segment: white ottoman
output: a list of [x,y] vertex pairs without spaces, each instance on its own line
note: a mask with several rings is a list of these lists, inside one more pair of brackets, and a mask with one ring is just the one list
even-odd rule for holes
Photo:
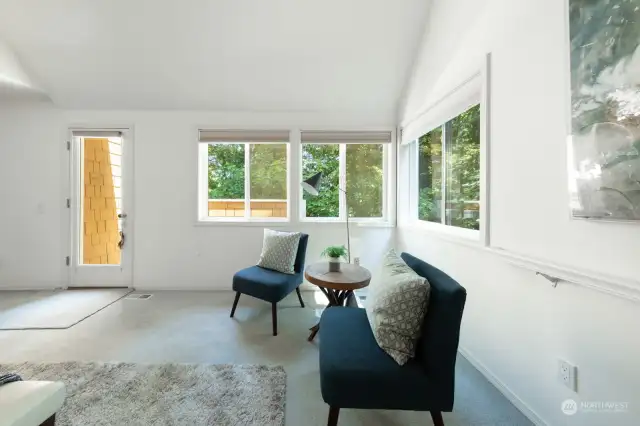
[[64,384],[59,382],[37,381],[19,381],[0,386],[0,426],[53,426],[55,422],[55,414],[61,407],[64,401],[66,393]]

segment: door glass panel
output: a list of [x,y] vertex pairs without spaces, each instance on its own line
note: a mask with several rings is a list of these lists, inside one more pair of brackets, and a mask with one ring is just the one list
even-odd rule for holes
[[122,156],[122,138],[82,138],[80,154],[82,195],[80,208],[82,229],[80,251],[80,264],[120,265],[121,251],[118,245],[122,228],[122,223],[118,216],[122,211],[122,176],[121,172]]

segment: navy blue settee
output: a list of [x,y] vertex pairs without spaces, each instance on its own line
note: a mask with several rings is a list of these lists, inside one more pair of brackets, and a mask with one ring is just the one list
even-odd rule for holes
[[333,307],[325,310],[321,318],[320,326],[319,361],[322,398],[330,407],[328,426],[337,426],[340,408],[429,411],[435,425],[440,426],[444,425],[441,412],[452,412],[454,400],[455,367],[461,320],[466,299],[466,290],[444,272],[409,254],[403,252],[401,257],[416,272],[427,279],[431,286],[429,305],[418,343],[416,356],[401,367],[379,347],[374,337],[364,309],[351,307]]

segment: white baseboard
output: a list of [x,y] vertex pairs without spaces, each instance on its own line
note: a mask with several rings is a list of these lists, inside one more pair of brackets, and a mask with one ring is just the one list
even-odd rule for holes
[[[138,284],[133,286],[136,291],[144,291],[148,292],[153,291],[204,291],[221,292],[225,291],[232,292],[232,287],[230,283],[228,285],[222,286],[213,286],[209,285],[205,286],[183,285],[185,286],[165,285],[159,285],[155,284],[151,285],[140,285]],[[300,290],[304,292],[319,291],[319,287],[306,283],[300,284]]]
[[463,356],[491,383],[520,411],[532,422],[537,426],[548,426],[548,423],[541,418],[534,410],[521,399],[505,384],[499,379],[481,362],[470,352],[463,347],[459,347],[459,353]]
[[0,286],[0,291],[47,291],[62,290],[65,288],[63,287],[31,287],[9,286]]
[[[187,286],[183,287],[169,287],[147,286],[134,286],[136,287],[131,287],[134,291],[139,292],[167,291],[174,291],[197,292],[233,292],[231,287],[224,288],[210,287],[191,287]],[[313,292],[318,291],[311,288],[300,287],[302,292]]]

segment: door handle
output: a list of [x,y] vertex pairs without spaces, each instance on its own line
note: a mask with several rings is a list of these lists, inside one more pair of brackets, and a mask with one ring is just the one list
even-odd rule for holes
[[120,213],[119,215],[118,213],[118,218],[123,219],[123,218],[127,218],[127,214],[125,213]]
[[123,231],[121,231],[119,232],[120,236],[120,239],[118,243],[118,247],[121,251],[123,249],[125,242],[125,235]]

